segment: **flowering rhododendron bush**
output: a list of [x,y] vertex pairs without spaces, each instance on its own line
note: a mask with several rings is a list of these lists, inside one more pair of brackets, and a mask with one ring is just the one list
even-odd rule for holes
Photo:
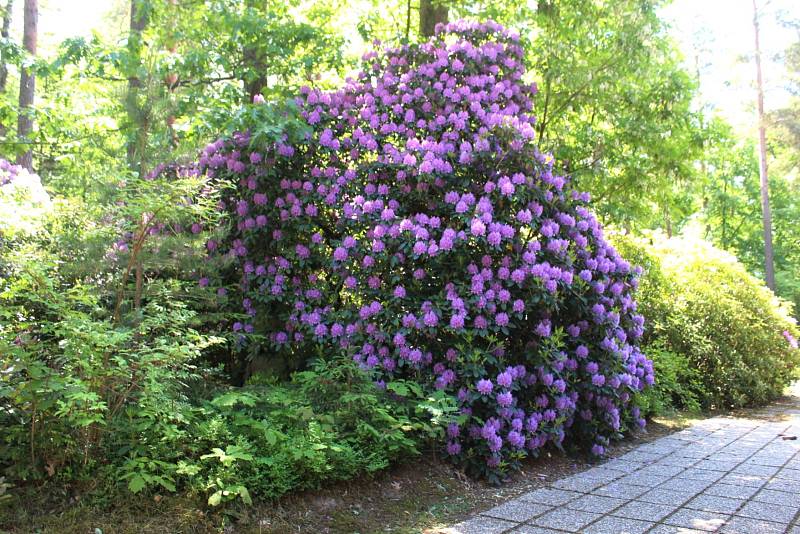
[[[652,364],[636,346],[644,327],[632,295],[639,274],[604,239],[601,227],[588,208],[589,195],[572,190],[568,178],[558,175],[551,157],[536,150],[532,101],[537,88],[524,81],[523,51],[516,36],[497,25],[459,22],[441,28],[430,42],[367,53],[362,72],[336,93],[304,88],[296,102],[309,133],[300,139],[258,144],[245,132],[209,145],[200,158],[200,168],[212,179],[235,184],[220,204],[230,215],[231,231],[225,239],[208,241],[210,254],[233,263],[241,276],[240,297],[249,321],[233,324],[234,331],[264,335],[273,358],[302,362],[320,354],[347,353],[374,376],[378,386],[392,388],[393,380],[410,380],[452,396],[462,412],[446,429],[446,452],[482,472],[498,473],[544,447],[572,442],[598,454],[631,423],[644,425],[633,402],[634,394],[653,381]],[[201,285],[217,283],[204,277]]]
[[0,158],[0,238],[11,238],[34,234],[41,228],[43,219],[51,209],[51,200],[44,188],[38,175],[28,172],[25,168]]

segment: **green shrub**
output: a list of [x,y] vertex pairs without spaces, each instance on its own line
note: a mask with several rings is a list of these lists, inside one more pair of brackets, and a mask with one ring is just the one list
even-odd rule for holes
[[[204,349],[218,340],[198,333],[189,326],[195,314],[178,301],[161,296],[147,303],[138,311],[135,323],[115,324],[89,287],[84,285],[62,286],[53,266],[42,255],[34,261],[17,261],[0,283],[0,425],[4,430],[0,436],[0,466],[16,479],[37,479],[46,475],[72,479],[95,476],[117,457],[150,439],[169,440],[181,418],[180,404],[185,401],[183,384],[197,376],[194,364]],[[177,289],[162,283],[164,293],[173,294]],[[172,483],[166,478],[161,484],[167,487]]]
[[[644,266],[646,272],[638,294],[639,310],[647,318],[645,342],[651,348],[648,354],[655,357],[656,381],[661,383],[662,398],[674,397],[675,387],[664,384],[677,377],[683,390],[695,394],[701,408],[727,408],[763,404],[777,397],[796,374],[800,351],[792,348],[783,334],[787,331],[796,335],[797,326],[791,316],[791,306],[778,298],[757,279],[748,273],[735,257],[701,240],[688,237],[667,238],[654,234],[644,239],[618,235],[613,238],[625,258]],[[672,402],[675,407],[691,407],[692,399],[688,397]],[[681,373],[681,357],[690,363],[692,374]],[[659,376],[659,357],[664,376]]]
[[455,419],[457,409],[443,393],[425,397],[415,383],[394,382],[381,389],[351,359],[318,361],[310,370],[295,374],[288,383],[256,377],[246,387],[234,388],[215,380],[214,370],[198,368],[203,350],[220,341],[190,328],[196,314],[172,297],[182,290],[169,282],[151,282],[149,300],[124,322],[116,324],[88,285],[64,286],[47,258],[39,255],[36,260],[16,258],[6,264],[8,276],[0,281],[0,443],[0,470],[12,481],[50,479],[62,484],[93,480],[110,493],[125,488],[133,492],[189,490],[207,496],[210,506],[237,499],[249,503],[252,495],[270,499],[292,491],[318,487],[323,481],[342,480],[382,470],[397,460],[415,455],[426,436],[444,437],[444,426]]
[[448,405],[444,396],[427,399],[419,397],[404,384],[393,385],[409,396],[405,399],[381,390],[350,360],[328,361],[318,360],[311,370],[295,374],[290,382],[278,383],[256,379],[254,384],[223,390],[193,410],[188,432],[191,436],[177,458],[177,474],[184,475],[188,486],[209,493],[209,505],[240,497],[246,501],[251,494],[264,498],[274,498],[289,492],[318,487],[324,481],[345,480],[382,470],[398,460],[418,454],[421,439],[434,433],[443,434],[444,419],[438,424],[435,416],[450,414],[457,408]]
[[701,375],[691,364],[687,356],[665,349],[658,341],[646,347],[646,353],[653,362],[656,378],[655,384],[639,395],[637,401],[644,415],[656,415],[668,413],[678,409],[697,413],[701,408],[701,401],[709,395],[705,390]]

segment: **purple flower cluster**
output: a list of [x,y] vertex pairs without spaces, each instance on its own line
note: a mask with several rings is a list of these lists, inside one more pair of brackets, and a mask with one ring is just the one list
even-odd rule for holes
[[0,158],[0,187],[1,187],[14,181],[21,173],[26,173],[27,171],[22,166],[11,163],[4,159]]
[[784,339],[786,339],[792,349],[798,349],[798,342],[796,338],[787,330],[783,331],[783,333]]
[[454,458],[486,472],[501,470],[548,445],[573,440],[598,454],[630,424],[645,424],[632,402],[634,394],[653,382],[653,365],[636,346],[644,327],[632,294],[639,274],[605,241],[601,227],[587,207],[589,196],[572,189],[567,178],[558,174],[552,157],[535,149],[532,100],[537,88],[524,82],[523,52],[518,37],[494,23],[461,22],[443,26],[429,42],[367,53],[362,72],[336,93],[304,88],[295,102],[312,133],[298,140],[287,136],[270,146],[252,146],[249,134],[241,133],[207,146],[198,163],[205,175],[238,186],[220,203],[231,219],[231,232],[224,240],[208,242],[209,254],[238,265],[242,306],[251,320],[234,324],[235,331],[262,333],[270,342],[276,359],[316,354],[320,344],[327,353],[345,352],[383,384],[402,377],[450,393],[464,415],[448,427],[446,449]]

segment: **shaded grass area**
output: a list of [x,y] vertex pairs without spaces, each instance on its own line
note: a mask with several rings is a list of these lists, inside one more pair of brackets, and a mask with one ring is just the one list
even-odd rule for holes
[[[291,533],[405,533],[432,532],[500,502],[591,466],[587,458],[551,453],[528,461],[503,487],[495,487],[469,478],[442,459],[422,459],[397,466],[378,475],[329,486],[321,490],[288,496],[274,502],[256,502],[253,507],[230,508],[223,512],[206,506],[204,498],[185,495],[132,496],[128,494],[110,494],[88,485],[67,488],[48,484],[10,489],[11,499],[0,507],[0,532],[81,533],[139,533],[146,532],[213,533],[223,532],[276,534]],[[688,416],[677,414],[650,422],[647,430],[619,443],[609,451],[609,456],[617,456],[641,444],[687,426],[692,421]]]

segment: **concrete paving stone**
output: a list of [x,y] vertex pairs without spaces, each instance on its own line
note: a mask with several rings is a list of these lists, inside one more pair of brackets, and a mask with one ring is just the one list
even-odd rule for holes
[[[800,450],[800,443],[796,440],[783,440],[780,436],[776,436],[771,443],[764,447],[764,451],[777,454],[781,454],[785,453],[792,454],[799,450]],[[780,432],[781,435],[784,432]]]
[[685,468],[677,466],[666,465],[658,463],[654,463],[644,468],[637,472],[638,474],[659,476],[664,477],[672,477],[684,472]]
[[645,446],[651,449],[658,449],[671,448],[675,450],[685,447],[688,443],[684,440],[677,438],[673,435],[668,435],[646,445]]
[[768,477],[757,475],[749,475],[734,473],[729,473],[719,480],[722,483],[737,485],[743,485],[755,487],[760,487],[767,483]]
[[703,493],[722,497],[742,499],[748,499],[758,492],[760,488],[749,486],[742,486],[720,483],[710,485]]
[[768,489],[787,492],[800,494],[800,483],[784,479],[776,478],[772,478],[763,486]]
[[684,506],[691,509],[728,514],[733,514],[741,507],[745,500],[741,499],[735,499],[705,494],[701,494],[688,502]]
[[747,437],[735,441],[734,444],[741,452],[747,452],[751,455],[769,444],[769,438],[763,439],[752,438],[749,434]]
[[754,431],[737,441],[748,446],[753,446],[757,448],[760,448],[766,445],[774,439],[775,434],[771,432],[763,433],[759,431]]
[[559,480],[552,484],[554,488],[585,493],[587,493],[605,484],[603,481],[585,477],[573,476]]
[[746,452],[751,455],[760,449],[766,446],[769,442],[765,440],[765,441],[750,439],[748,434],[748,436],[738,439],[728,444],[723,450],[727,452],[731,452],[735,454],[743,454]]
[[665,489],[675,491],[679,491],[699,493],[706,489],[712,483],[708,481],[699,480],[679,479],[675,478],[667,481],[659,486],[659,489]]
[[678,440],[667,440],[667,438],[663,438],[659,440],[639,446],[636,450],[640,452],[661,455],[671,454],[686,445]]
[[639,471],[626,475],[618,480],[619,483],[643,486],[651,488],[663,483],[671,478],[667,476],[659,476],[643,474]]
[[653,503],[641,501],[632,501],[612,512],[612,515],[619,517],[624,517],[632,519],[646,519],[655,522],[659,521],[677,509],[679,505],[670,505]]
[[646,532],[650,528],[654,526],[654,523],[627,518],[622,518],[611,516],[607,516],[592,524],[586,527],[582,531],[583,534],[640,534]]
[[785,479],[800,482],[800,470],[791,469],[783,468],[777,472],[774,476],[777,478]]
[[772,504],[792,506],[790,505],[797,505],[800,500],[800,496],[796,493],[792,493],[767,489],[762,489],[752,497],[754,501],[764,502]]
[[606,468],[601,466],[602,467],[595,467],[586,471],[580,474],[586,477],[605,482],[609,482],[622,476],[623,476],[620,472],[615,470]]
[[572,532],[582,532],[581,528],[603,516],[600,514],[573,510],[562,508],[547,513],[534,519],[532,523],[539,526]]
[[693,448],[687,447],[681,451],[684,456],[701,460],[706,458],[711,455],[715,452],[714,450]]
[[684,527],[669,525],[658,525],[647,533],[649,534],[705,534],[707,531],[698,530]]
[[694,492],[687,493],[660,489],[653,489],[638,497],[637,500],[659,504],[678,506],[682,505],[694,496]]
[[507,531],[515,527],[516,523],[488,517],[479,516],[455,525],[451,528],[453,534],[499,534]]
[[617,471],[628,473],[635,471],[645,466],[645,464],[639,462],[620,460],[622,459],[614,459],[609,461],[602,464],[603,467]]
[[590,493],[594,494],[613,497],[623,499],[632,499],[637,497],[647,491],[646,487],[628,484],[624,484],[619,482],[614,482],[595,489]]
[[552,506],[535,503],[520,499],[516,499],[502,504],[484,512],[480,515],[495,517],[501,519],[519,522],[525,522],[552,509]]
[[692,467],[697,469],[712,470],[726,472],[730,471],[737,467],[740,462],[736,461],[727,461],[711,458],[713,459],[705,459],[700,461]]
[[756,449],[750,450],[742,449],[735,443],[723,448],[717,451],[713,456],[716,459],[724,461],[732,461],[743,462],[753,455],[758,450]]
[[652,465],[669,465],[687,468],[694,466],[698,461],[696,458],[690,458],[680,455],[680,453],[674,453],[667,456]]
[[555,506],[559,506],[583,495],[580,493],[558,489],[546,488],[542,488],[527,493],[520,496],[519,499],[541,504]]
[[681,430],[676,433],[669,436],[674,439],[687,440],[694,440],[698,439],[703,436],[708,435],[710,432],[702,430],[701,428],[696,426]]
[[547,528],[530,525],[522,525],[509,532],[515,534],[563,534],[562,531],[559,531]]
[[740,510],[736,512],[736,515],[750,518],[783,523],[788,524],[793,520],[797,512],[797,508],[757,501],[749,501]]
[[783,524],[743,517],[733,517],[721,528],[720,532],[728,534],[781,534],[785,532],[787,525]]
[[778,472],[778,468],[774,466],[769,466],[747,463],[743,463],[734,468],[732,472],[750,475],[773,476]]
[[[732,462],[737,466],[745,461],[749,459],[750,455],[742,456],[736,456],[724,454],[714,454],[711,458],[718,461]],[[724,471],[728,472],[732,471],[736,466]]]
[[775,448],[768,446],[761,450],[758,454],[768,455],[773,458],[775,462],[781,462],[776,465],[782,465],[791,460],[794,454],[794,450],[788,450],[781,448]]
[[571,509],[591,512],[603,514],[619,507],[628,502],[626,499],[617,498],[605,496],[588,494],[568,503],[566,506]]
[[625,461],[631,461],[638,462],[646,464],[653,463],[656,461],[661,459],[666,454],[660,454],[640,452],[637,449],[619,457],[621,459]]
[[787,459],[785,458],[777,458],[763,452],[759,452],[749,458],[748,461],[752,463],[761,465],[781,467],[786,463]]
[[695,510],[683,508],[665,519],[664,523],[670,525],[705,531],[715,531],[725,524],[730,517],[729,515]]
[[680,474],[680,479],[698,480],[714,482],[720,479],[724,474],[723,472],[704,469],[691,468]]

